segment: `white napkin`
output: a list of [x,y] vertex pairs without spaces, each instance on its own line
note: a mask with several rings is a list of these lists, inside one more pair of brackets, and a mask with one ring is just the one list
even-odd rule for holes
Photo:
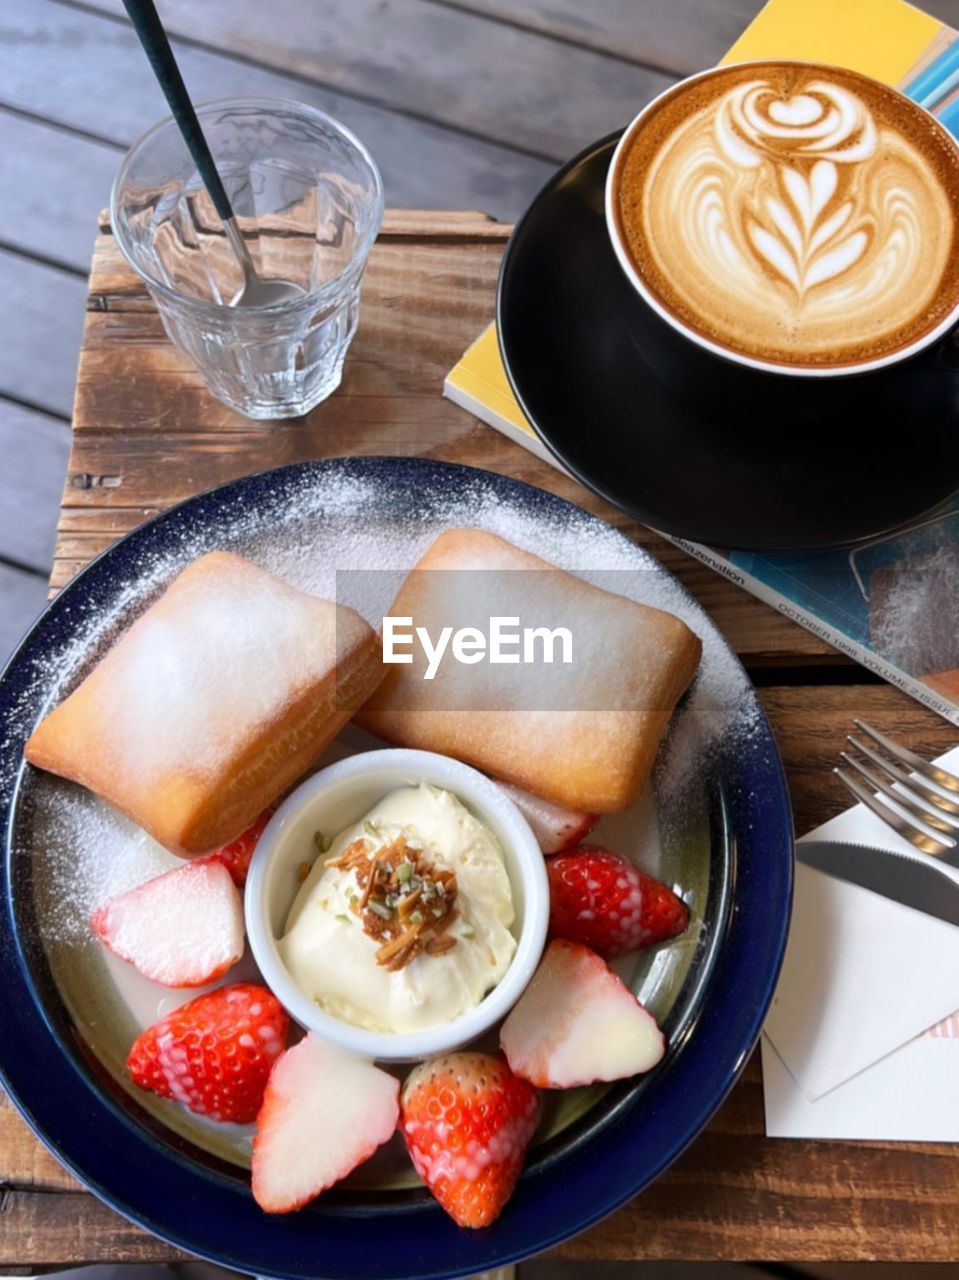
[[[798,864],[793,922],[782,974],[765,1029],[763,1056],[767,1130],[769,1136],[959,1140],[959,1099],[953,1100],[959,1062],[959,1017],[949,1018],[959,1007],[959,928]],[[901,851],[921,860],[925,857],[859,804],[804,837],[863,843]],[[943,766],[959,774],[958,747],[940,759]]]
[[796,1083],[766,1037],[761,1041],[767,1136],[772,1137],[818,1139],[929,1142],[959,1142],[959,1019],[953,1015],[823,1097],[811,1102]]

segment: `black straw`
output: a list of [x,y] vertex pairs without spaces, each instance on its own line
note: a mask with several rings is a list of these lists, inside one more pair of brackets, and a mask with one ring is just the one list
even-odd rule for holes
[[232,207],[215,164],[153,0],[123,0],[124,6],[151,65],[219,217],[225,221],[233,218]]

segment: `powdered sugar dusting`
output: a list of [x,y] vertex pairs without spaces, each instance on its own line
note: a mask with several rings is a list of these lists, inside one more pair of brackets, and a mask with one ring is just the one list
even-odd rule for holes
[[[33,664],[32,679],[53,701],[80,678],[118,630],[146,607],[184,565],[206,551],[222,548],[244,555],[303,591],[335,598],[338,570],[396,570],[396,583],[441,530],[454,525],[482,527],[600,586],[679,615],[702,638],[703,660],[693,688],[678,711],[660,759],[656,786],[661,799],[681,789],[719,741],[754,734],[760,723],[756,701],[740,665],[708,618],[681,586],[642,549],[580,509],[548,500],[530,502],[522,492],[518,502],[499,480],[479,473],[449,491],[405,492],[388,469],[333,466],[327,469],[305,469],[297,480],[281,473],[274,490],[259,497],[254,510],[239,499],[213,522],[185,520],[159,551],[148,544],[133,556],[128,578],[106,608],[70,603],[72,637]],[[55,835],[46,848],[51,867],[69,860],[75,901],[82,919],[104,896],[130,886],[157,865],[158,846],[96,801],[47,777],[33,780],[42,807],[56,808]],[[347,574],[351,589],[368,577],[375,596],[347,600],[377,626],[390,601],[390,574]],[[25,736],[28,726],[7,723],[7,732]],[[28,686],[21,701],[28,707],[36,691]]]
[[38,907],[45,936],[61,945],[83,944],[91,939],[89,914],[109,898],[183,863],[165,850],[137,826],[78,786],[44,775],[38,796],[34,821],[19,833],[18,846],[43,857],[44,874],[38,877]]
[[110,795],[106,782],[123,776],[127,808],[133,815],[156,814],[156,789],[172,776],[218,774],[288,703],[327,676],[338,658],[371,634],[354,616],[340,612],[329,602],[295,591],[242,558],[220,554],[195,559],[154,607],[112,648],[93,678],[92,714],[84,703],[86,734],[86,775]]
[[959,664],[959,548],[949,544],[913,558],[905,564],[874,571],[870,581],[870,637],[876,652],[908,673],[921,677],[951,670]]

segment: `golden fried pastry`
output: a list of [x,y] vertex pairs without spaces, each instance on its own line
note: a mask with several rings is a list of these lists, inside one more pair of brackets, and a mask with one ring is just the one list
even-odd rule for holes
[[[560,805],[590,812],[617,812],[635,802],[647,780],[662,736],[679,697],[691,682],[701,655],[701,641],[678,617],[593,586],[492,534],[478,529],[450,529],[435,540],[403,583],[389,615],[405,630],[401,643],[391,639],[391,624],[383,625],[387,648],[409,660],[389,666],[386,678],[355,718],[362,726],[391,743],[449,754]],[[551,664],[545,662],[545,644],[535,639],[528,655],[524,636],[499,651],[517,655],[495,665],[478,657],[480,634],[494,616],[550,631],[564,627],[570,632],[569,661],[562,663],[558,639]],[[432,661],[415,628],[423,628],[435,653],[444,627],[451,629],[442,661]],[[465,635],[456,660],[455,632]]]
[[114,805],[175,853],[191,857],[235,839],[311,765],[378,683],[383,673],[376,634],[354,610],[302,593],[235,554],[216,552],[200,557],[181,572],[164,594],[131,626],[72,694],[43,720],[27,742],[26,757],[33,764],[83,784]]

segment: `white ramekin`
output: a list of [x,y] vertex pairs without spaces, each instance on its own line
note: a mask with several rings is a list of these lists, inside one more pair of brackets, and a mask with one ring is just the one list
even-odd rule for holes
[[[249,871],[245,894],[246,929],[252,952],[265,982],[298,1023],[320,1036],[368,1059],[402,1062],[416,1061],[459,1048],[483,1034],[507,1014],[528,984],[542,955],[548,925],[549,891],[543,855],[526,820],[498,786],[478,771],[453,759],[433,753],[403,749],[386,749],[355,755],[327,767],[305,781],[279,806],[260,838]],[[452,1021],[420,1032],[400,1034],[370,1031],[341,1021],[322,1010],[294,981],[282,960],[276,943],[298,888],[296,871],[310,851],[315,830],[335,833],[360,820],[380,799],[400,786],[425,782],[451,791],[494,832],[503,850],[515,907],[517,948],[506,974],[478,1005]]]

